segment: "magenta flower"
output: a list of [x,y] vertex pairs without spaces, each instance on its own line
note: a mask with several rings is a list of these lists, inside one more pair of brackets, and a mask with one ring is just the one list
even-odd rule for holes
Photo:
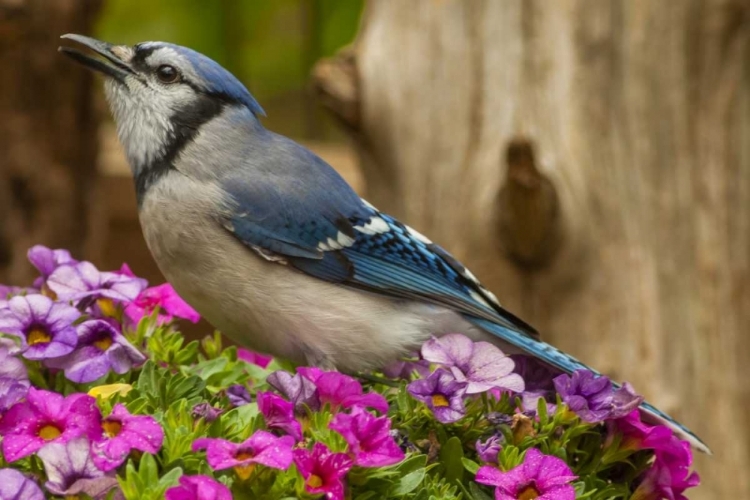
[[47,491],[57,496],[68,498],[77,498],[84,494],[95,500],[103,500],[113,488],[118,487],[118,480],[112,475],[107,475],[95,465],[89,452],[89,441],[84,435],[64,443],[52,443],[43,447],[37,454],[42,461],[44,465],[48,480],[45,484]]
[[487,342],[475,342],[461,334],[450,334],[427,341],[422,347],[421,352],[424,359],[432,363],[436,363],[450,369],[456,379],[461,382],[467,382],[466,393],[471,394],[481,393],[494,388],[506,389],[515,392],[522,392],[524,388],[524,381],[519,375],[513,372],[515,364],[511,358],[507,356],[497,347]]
[[325,494],[328,500],[344,500],[344,478],[352,466],[352,460],[344,453],[333,453],[325,444],[316,442],[312,450],[304,449],[297,449],[293,450],[295,464],[298,470],[305,480],[305,490],[312,494]]
[[167,490],[165,494],[165,500],[232,500],[232,495],[230,490],[224,485],[218,482],[210,476],[202,475],[195,475],[193,476],[181,476],[179,479],[179,486],[172,487]]
[[164,432],[162,428],[153,417],[145,415],[131,415],[123,404],[117,403],[114,407],[110,415],[102,420],[98,435],[93,441],[91,448],[91,453],[94,464],[103,471],[113,470],[123,463],[133,449],[155,455],[160,449],[164,439]]
[[361,384],[355,379],[349,376],[336,372],[324,372],[317,379],[315,383],[321,403],[326,403],[330,404],[333,410],[351,408],[355,406],[360,406],[368,408],[372,408],[382,413],[387,413],[388,409],[388,404],[386,400],[382,395],[375,393],[370,393],[364,394]]
[[653,426],[643,423],[640,418],[640,414],[639,410],[635,409],[625,416],[615,420],[606,422],[611,435],[617,432],[621,433],[623,436],[620,447],[626,449],[635,450],[648,449],[652,449],[656,451],[674,451],[675,442],[673,440],[673,434],[670,428],[661,425]]
[[238,348],[237,353],[238,359],[239,359],[248,363],[256,365],[264,369],[269,365],[273,358],[247,349],[242,348]]
[[0,470],[0,499],[5,500],[45,500],[45,497],[40,487],[34,481],[17,470],[9,468],[4,468]]
[[71,352],[77,344],[77,335],[72,323],[80,317],[80,312],[75,308],[63,303],[56,303],[44,295],[37,295],[18,296],[11,298],[4,309],[0,309],[0,332],[17,336],[21,339],[23,346],[23,357],[32,360],[38,360],[62,356]]
[[683,494],[688,488],[697,487],[700,483],[700,479],[697,473],[689,471],[692,463],[692,455],[689,444],[672,436],[672,450],[657,450],[655,454],[656,458],[650,469],[644,475],[641,482],[631,497],[631,500],[659,500],[663,499],[676,500],[688,500]]
[[289,436],[278,437],[265,431],[258,430],[251,437],[242,443],[238,444],[223,439],[203,438],[195,440],[192,446],[193,451],[206,449],[206,458],[210,467],[215,470],[233,468],[239,477],[244,480],[248,478],[257,464],[280,470],[287,470],[292,462],[292,448],[295,442],[293,438]]
[[503,440],[501,436],[494,435],[483,442],[478,440],[475,446],[479,459],[484,463],[498,465],[498,455],[502,449],[502,444]]
[[83,261],[75,264],[66,264],[60,266],[52,272],[47,281],[47,286],[56,294],[59,299],[69,301],[77,301],[87,297],[98,298],[104,298],[118,301],[129,302],[137,298],[140,293],[146,288],[147,284],[145,280],[118,272],[101,272],[90,262]]
[[4,438],[2,442],[3,453],[9,463],[32,454],[49,443],[65,443],[70,440],[82,436],[86,436],[91,439],[97,437],[100,432],[100,414],[94,398],[85,394],[74,394],[64,397],[59,394],[30,387],[25,400],[14,405],[0,420],[0,433]]
[[587,370],[576,370],[571,376],[564,374],[555,378],[554,383],[556,390],[565,404],[583,420],[589,423],[596,423],[625,416],[642,403],[643,398],[635,394],[630,385],[626,383],[615,391],[610,380],[604,376],[598,376]]
[[315,383],[298,373],[293,376],[288,372],[280,370],[272,373],[267,377],[267,383],[277,390],[288,400],[294,405],[295,414],[305,414],[305,407],[309,408],[313,411],[317,411],[320,407],[320,401]]
[[402,461],[405,455],[390,434],[391,421],[387,416],[377,417],[360,407],[355,407],[350,414],[340,413],[335,416],[329,425],[329,428],[341,434],[349,445],[349,453],[353,456],[355,465],[366,467],[381,467],[391,465]]
[[452,373],[440,367],[427,378],[415,380],[407,386],[408,392],[415,398],[426,404],[433,412],[437,420],[443,423],[452,423],[462,418],[465,414],[463,399],[466,392],[467,383],[456,380]]
[[257,401],[259,410],[264,417],[266,425],[270,429],[276,429],[286,433],[299,442],[302,438],[302,431],[301,426],[294,416],[294,407],[292,403],[275,394],[267,392],[257,392]]
[[120,374],[126,373],[134,366],[142,363],[146,360],[145,356],[127,341],[125,337],[108,322],[104,320],[95,319],[83,322],[77,326],[78,345],[72,353],[58,358],[47,360],[47,366],[64,370],[67,378],[78,383],[88,383],[106,375],[110,370]]
[[481,466],[476,475],[476,481],[482,484],[495,486],[495,500],[533,499],[546,500],[575,500],[575,490],[569,483],[577,478],[563,460],[550,455],[545,455],[535,448],[530,448],[525,455],[524,460],[521,464],[507,472],[502,472],[493,466]]
[[234,407],[245,405],[251,403],[252,399],[250,394],[248,390],[244,385],[239,384],[235,384],[230,386],[226,390],[226,394],[229,400],[231,405]]
[[175,317],[182,318],[196,324],[200,319],[199,313],[195,310],[180,297],[168,282],[158,286],[145,289],[131,302],[125,307],[125,314],[133,324],[138,324],[144,316],[150,316],[158,307],[159,311],[158,318],[160,324],[171,321]]

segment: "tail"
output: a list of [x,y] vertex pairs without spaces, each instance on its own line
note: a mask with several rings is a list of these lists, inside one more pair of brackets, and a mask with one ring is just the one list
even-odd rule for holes
[[[569,374],[576,370],[581,369],[599,373],[571,356],[544,342],[484,319],[464,315],[465,319],[483,330],[516,347],[561,371]],[[711,451],[701,439],[686,427],[645,401],[639,408],[643,419],[649,423],[664,425],[673,430],[678,437],[689,442],[691,446],[697,450],[710,455]]]

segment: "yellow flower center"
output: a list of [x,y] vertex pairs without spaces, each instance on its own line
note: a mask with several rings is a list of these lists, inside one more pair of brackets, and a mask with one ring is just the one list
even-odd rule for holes
[[446,407],[450,406],[448,399],[443,395],[441,394],[437,394],[432,396],[432,400],[433,406],[438,407]]
[[517,499],[520,500],[532,500],[537,499],[541,494],[535,487],[533,484],[531,485],[526,485],[523,489],[519,491]]
[[55,426],[51,424],[47,424],[40,428],[38,432],[38,436],[47,441],[53,440],[61,435],[61,431]]
[[321,477],[315,474],[311,474],[307,481],[307,485],[312,488],[319,488],[323,485],[323,481]]
[[117,311],[116,307],[114,303],[111,299],[105,298],[101,298],[97,300],[97,304],[101,312],[104,316],[113,317],[117,317]]
[[27,335],[27,344],[32,345],[43,343],[48,343],[51,341],[51,337],[49,333],[44,328],[35,326],[31,329]]
[[94,345],[100,349],[100,350],[105,351],[113,344],[113,341],[110,336],[106,335],[93,342]]
[[[234,466],[234,470],[240,478],[240,479],[245,480],[249,478],[253,471],[255,467],[256,463],[251,463],[247,465]],[[247,460],[253,458],[254,455],[248,451],[244,450],[237,452],[234,456],[235,460],[242,461]]]
[[102,428],[106,436],[110,438],[114,438],[120,434],[122,427],[122,423],[114,420],[104,420],[102,423]]

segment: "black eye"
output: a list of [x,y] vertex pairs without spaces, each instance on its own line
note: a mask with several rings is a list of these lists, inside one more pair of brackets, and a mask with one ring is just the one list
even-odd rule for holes
[[156,73],[159,80],[163,83],[174,83],[178,81],[180,77],[179,71],[172,66],[168,65],[162,65],[157,68]]

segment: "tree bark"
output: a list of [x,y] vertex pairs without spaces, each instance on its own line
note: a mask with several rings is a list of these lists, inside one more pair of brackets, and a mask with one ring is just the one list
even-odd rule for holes
[[[361,31],[352,51],[340,61],[325,61],[316,69],[317,87],[356,139],[370,201],[428,235],[464,261],[507,307],[537,327],[549,341],[614,377],[631,381],[648,399],[692,428],[714,449],[715,457],[698,457],[696,465],[705,482],[690,498],[750,498],[750,480],[741,468],[750,461],[750,386],[745,379],[750,361],[750,120],[750,4],[742,0],[704,0],[668,2],[612,0],[399,1],[373,0],[366,10]],[[520,143],[528,152],[533,144],[539,161],[512,154]],[[352,76],[347,84],[328,81],[325,75]]]
[[97,114],[92,105],[92,75],[58,54],[59,36],[67,32],[90,33],[100,3],[98,0],[0,0],[0,129],[0,283],[30,283],[34,273],[26,261],[26,250],[35,243],[70,249],[77,257],[91,256],[94,244],[91,236],[94,214],[91,205],[96,193]]

